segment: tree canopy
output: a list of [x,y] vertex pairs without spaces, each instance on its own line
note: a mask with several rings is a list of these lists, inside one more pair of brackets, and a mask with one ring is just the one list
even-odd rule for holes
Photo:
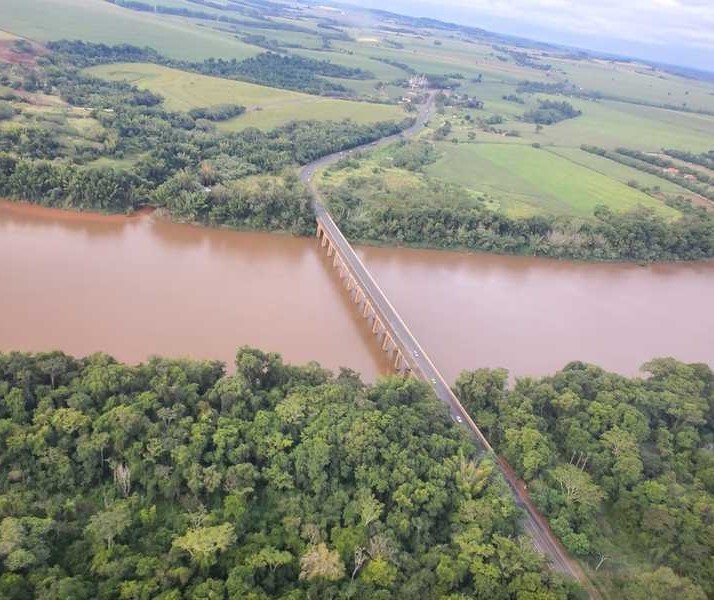
[[714,373],[705,364],[685,364],[666,357],[646,363],[644,378],[629,378],[607,372],[595,366],[574,362],[552,377],[519,379],[511,391],[506,388],[507,372],[482,370],[462,374],[456,384],[456,392],[496,449],[527,482],[532,497],[550,519],[550,525],[569,550],[591,564],[609,583],[614,597],[662,599],[712,597],[714,589]]
[[237,352],[235,374],[227,375],[223,363],[154,358],[138,366],[124,365],[101,353],[80,359],[57,353],[0,355],[0,598],[82,599],[185,598],[460,598],[464,597],[564,599],[577,597],[578,589],[548,571],[518,529],[519,513],[491,460],[479,457],[476,447],[422,382],[394,377],[366,387],[353,372],[343,370],[336,376],[314,364],[301,367],[285,366],[277,355],[244,348]]

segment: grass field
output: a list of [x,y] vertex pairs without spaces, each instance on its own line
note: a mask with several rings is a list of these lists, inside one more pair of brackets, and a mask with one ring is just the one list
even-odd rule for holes
[[403,118],[406,114],[397,106],[332,99],[253,84],[200,75],[152,64],[138,63],[122,63],[93,67],[85,71],[95,76],[115,80],[125,80],[163,96],[167,109],[180,111],[226,103],[240,104],[249,109],[247,113],[220,124],[221,129],[237,130],[250,126],[261,128],[271,128],[292,120],[308,119],[339,120],[350,118],[357,122],[371,122]]
[[661,148],[676,148],[700,151],[711,149],[714,138],[714,117],[639,106],[618,102],[602,102],[572,101],[572,104],[583,111],[583,115],[575,119],[568,120],[546,128],[541,135],[545,141],[561,145],[571,145],[590,144],[611,148],[622,146],[650,151],[655,151]]
[[547,145],[578,147],[582,144],[595,145],[611,149],[621,146],[648,151],[657,151],[663,148],[686,149],[697,152],[709,150],[714,146],[714,117],[612,101],[593,101],[568,98],[568,102],[583,112],[581,116],[545,127],[536,135],[534,124],[519,121],[519,116],[536,105],[538,99],[563,99],[556,96],[520,94],[527,102],[526,106],[504,101],[499,95],[508,93],[506,87],[501,85],[497,92],[489,86],[478,97],[485,100],[485,111],[466,111],[452,110],[447,114],[452,121],[467,112],[475,119],[498,114],[508,119],[499,127],[505,130],[516,130],[526,140]]
[[571,82],[588,90],[597,90],[604,94],[620,98],[625,98],[654,104],[685,105],[690,108],[714,111],[714,97],[711,93],[714,86],[699,81],[683,78],[651,69],[643,65],[635,63],[631,64],[605,61],[569,61],[556,59],[552,62],[565,72],[565,74]]
[[546,150],[573,162],[600,173],[606,176],[626,184],[630,181],[636,181],[639,185],[651,188],[659,187],[664,194],[675,196],[680,195],[686,197],[692,197],[693,193],[672,182],[616,162],[603,157],[586,152],[578,148],[548,147]]
[[148,45],[173,58],[188,59],[203,59],[211,57],[218,57],[242,59],[257,54],[261,49],[241,42],[232,35],[217,32],[182,18],[156,15],[128,10],[101,0],[2,0],[0,4],[2,12],[0,27],[4,30],[41,42],[66,38],[114,44],[127,43],[142,46]]
[[641,205],[651,208],[665,217],[676,217],[678,213],[657,200],[610,177],[592,169],[546,151],[519,144],[456,144],[443,143],[438,145],[443,156],[434,164],[426,168],[430,175],[453,181],[478,192],[499,203],[502,210],[513,216],[520,216],[542,212],[561,214],[573,214],[589,218],[597,205],[605,205],[616,211],[627,211]]
[[388,81],[405,78],[405,73],[401,69],[370,59],[368,51],[364,55],[355,53],[349,55],[346,49],[344,52],[336,51],[321,51],[302,49],[297,49],[293,53],[319,61],[324,60],[328,60],[333,63],[342,65],[353,68],[360,68],[368,71],[374,74],[376,80]]

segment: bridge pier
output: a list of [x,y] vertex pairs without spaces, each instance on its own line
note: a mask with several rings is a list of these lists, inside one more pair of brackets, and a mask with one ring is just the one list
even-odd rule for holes
[[397,349],[394,365],[394,369],[401,373],[402,371],[402,366],[403,358],[402,353],[398,350]]
[[379,331],[383,326],[380,319],[375,314],[375,317],[372,329],[372,333],[375,334],[379,334]]

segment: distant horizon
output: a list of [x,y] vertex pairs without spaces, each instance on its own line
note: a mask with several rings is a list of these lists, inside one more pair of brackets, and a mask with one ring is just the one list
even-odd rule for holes
[[[590,34],[528,22],[523,18],[496,16],[474,8],[450,4],[437,4],[432,0],[362,0],[358,6],[368,10],[380,10],[417,18],[429,18],[464,26],[478,28],[502,35],[523,38],[537,42],[615,56],[668,66],[689,69],[714,75],[714,40],[711,48],[697,46],[691,43],[665,44],[604,35]],[[338,4],[357,6],[352,0],[334,0]]]

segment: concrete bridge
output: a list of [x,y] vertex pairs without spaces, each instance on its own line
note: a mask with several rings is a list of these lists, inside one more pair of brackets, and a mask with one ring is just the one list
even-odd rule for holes
[[332,260],[332,265],[336,270],[354,303],[356,308],[371,325],[372,332],[381,344],[381,349],[390,355],[394,369],[398,373],[414,376],[429,383],[439,398],[449,406],[451,416],[456,421],[468,424],[482,447],[487,452],[493,451],[488,441],[463,407],[441,374],[374,279],[322,204],[316,201],[314,205],[317,223],[317,236],[320,246]]
[[338,270],[340,280],[344,280],[347,291],[361,313],[363,318],[370,322],[372,332],[381,341],[381,349],[393,358],[393,369],[404,376],[413,373],[414,367],[406,357],[406,346],[400,342],[398,335],[391,325],[388,316],[383,313],[381,302],[377,302],[365,291],[366,287],[357,271],[350,264],[350,259],[343,254],[331,237],[323,222],[317,221],[317,234],[321,247],[325,249],[328,257],[332,257],[332,267]]
[[317,226],[316,233],[319,245],[332,260],[332,264],[351,297],[356,308],[369,323],[383,350],[389,353],[395,372],[425,380],[432,388],[438,398],[448,406],[451,417],[468,429],[486,454],[490,455],[499,467],[517,503],[524,511],[523,527],[533,541],[534,548],[547,557],[554,569],[580,581],[592,599],[599,600],[601,597],[578,563],[572,560],[530,498],[525,485],[521,482],[505,460],[497,455],[477,425],[464,408],[448,384],[390,302],[323,205],[320,194],[312,179],[317,170],[339,161],[344,155],[364,149],[369,149],[418,133],[427,122],[434,108],[434,94],[431,93],[412,127],[397,135],[387,137],[347,152],[339,152],[322,158],[304,167],[300,176],[312,194]]

